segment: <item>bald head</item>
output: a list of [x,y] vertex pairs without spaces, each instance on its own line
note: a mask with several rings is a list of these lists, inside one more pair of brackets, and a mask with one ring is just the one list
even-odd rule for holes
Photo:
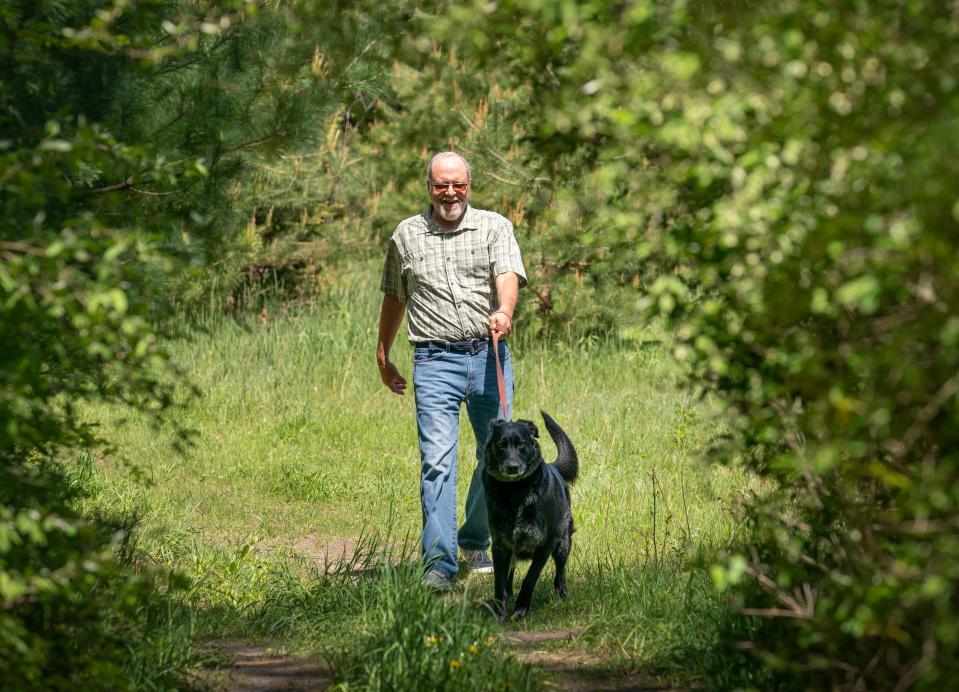
[[462,166],[466,174],[466,182],[471,182],[471,169],[467,161],[460,155],[455,152],[448,151],[435,154],[429,163],[427,170],[427,182],[433,182],[433,172],[435,164],[449,164],[456,163]]

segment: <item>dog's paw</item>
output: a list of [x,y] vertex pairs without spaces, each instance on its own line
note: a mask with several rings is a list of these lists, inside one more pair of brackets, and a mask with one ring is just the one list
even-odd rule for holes
[[529,606],[519,606],[513,611],[512,616],[512,620],[519,620],[526,616],[529,610]]
[[488,606],[489,610],[494,617],[501,622],[505,622],[509,620],[510,612],[506,601],[493,600]]
[[560,599],[566,599],[568,595],[568,592],[565,584],[555,586],[555,592]]

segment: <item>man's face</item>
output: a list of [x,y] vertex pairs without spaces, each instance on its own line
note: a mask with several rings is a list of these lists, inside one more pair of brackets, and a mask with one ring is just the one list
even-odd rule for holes
[[435,213],[443,220],[450,223],[458,221],[465,212],[467,200],[470,192],[468,174],[465,164],[457,157],[450,156],[436,160],[433,165],[431,179],[429,183],[431,199]]

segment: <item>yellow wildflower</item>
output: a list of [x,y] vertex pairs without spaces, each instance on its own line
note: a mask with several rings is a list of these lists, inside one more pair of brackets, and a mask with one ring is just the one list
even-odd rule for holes
[[460,661],[456,659],[452,659],[449,665],[451,669],[455,669],[461,666],[461,662]]
[[495,639],[493,635],[489,635],[486,640],[487,645],[489,645],[493,643]]
[[479,650],[476,644],[471,644],[468,648],[469,653],[475,655],[477,654]]
[[426,643],[428,646],[432,646],[436,644],[438,640],[437,639],[434,635],[428,635],[426,638]]

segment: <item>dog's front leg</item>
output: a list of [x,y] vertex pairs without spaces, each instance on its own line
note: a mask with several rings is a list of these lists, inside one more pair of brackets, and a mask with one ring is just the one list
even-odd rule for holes
[[513,614],[514,619],[519,619],[525,616],[529,610],[534,589],[540,575],[550,555],[550,551],[548,546],[541,546],[534,554],[528,571],[523,581]]
[[512,550],[502,545],[494,542],[492,546],[492,553],[494,573],[494,599],[499,610],[499,615],[503,620],[507,616],[508,600],[511,596],[511,576]]

